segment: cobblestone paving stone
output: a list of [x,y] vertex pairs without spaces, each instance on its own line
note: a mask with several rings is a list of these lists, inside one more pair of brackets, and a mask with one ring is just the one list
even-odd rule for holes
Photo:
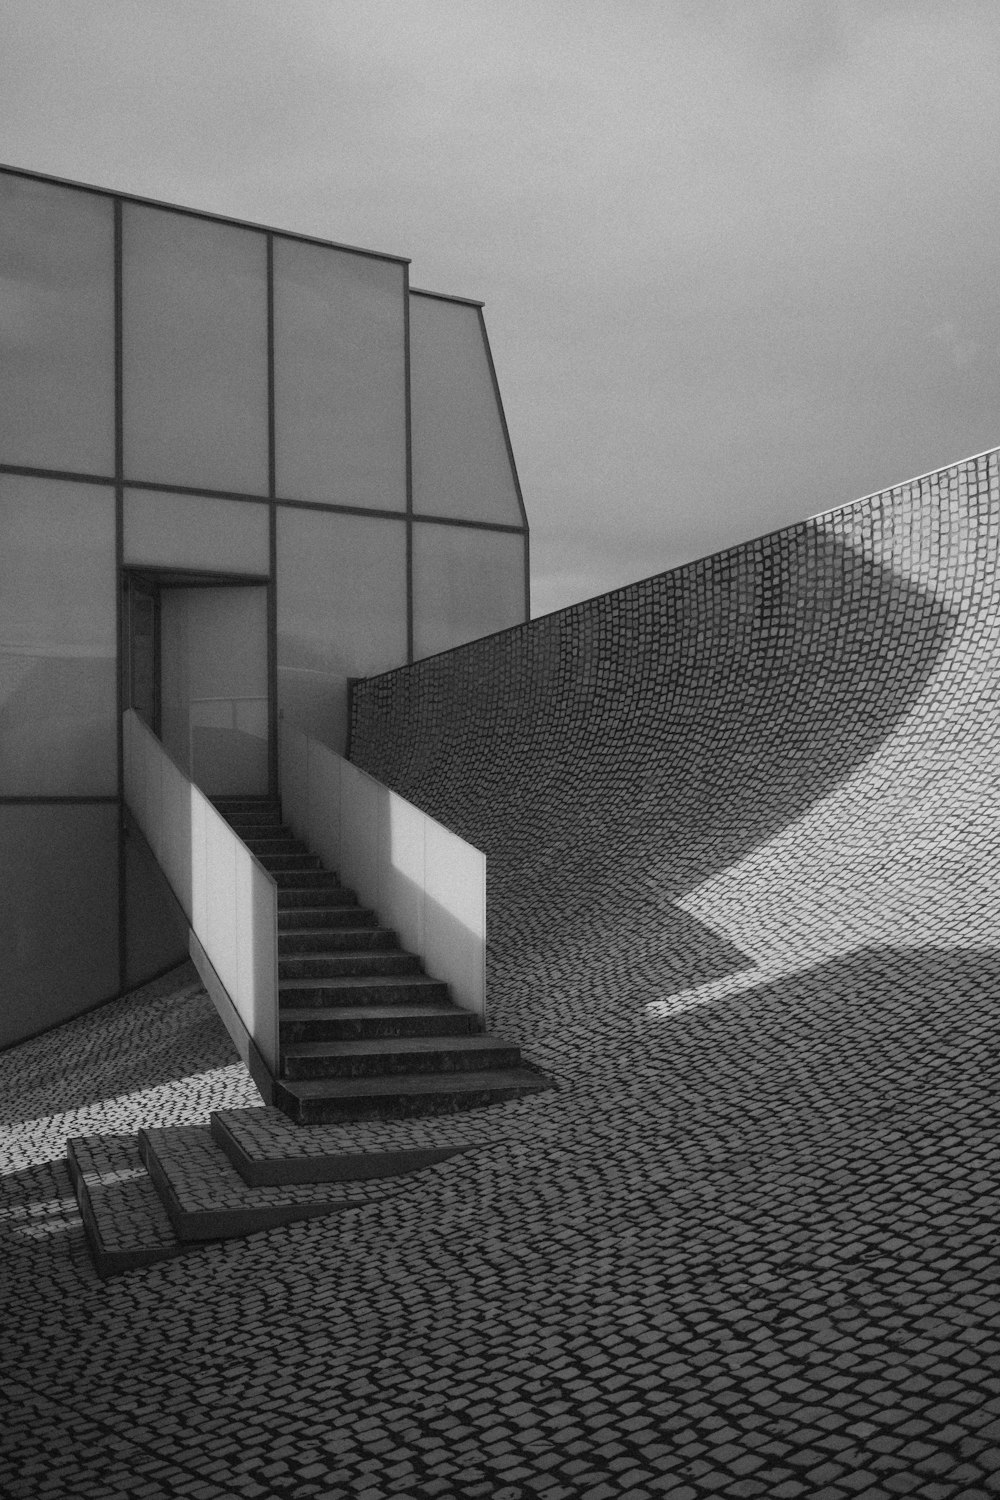
[[[254,1092],[204,994],[135,995],[4,1054],[3,1368],[13,1376],[0,1451],[0,1494],[15,1496],[489,1496],[507,1500],[666,1496],[845,1500],[910,1494],[956,1500],[1000,1493],[1000,1320],[995,983],[973,956],[950,964],[920,1000],[882,984],[872,1020],[870,969],[794,1001],[786,982],[661,1021],[637,1006],[615,1018],[616,1059],[595,1050],[592,1079],[473,1117],[496,1123],[497,1143],[410,1178],[408,1191],[369,1207],[204,1249],[100,1284],[89,1264],[62,1154],[69,1133],[205,1120],[210,1109],[253,1105]],[[41,1111],[44,1076],[52,1077],[49,1115]]]

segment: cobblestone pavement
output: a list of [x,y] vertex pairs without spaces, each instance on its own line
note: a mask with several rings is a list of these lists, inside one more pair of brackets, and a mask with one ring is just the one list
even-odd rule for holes
[[[406,1191],[359,1209],[213,1246],[100,1283],[90,1266],[64,1160],[67,1137],[207,1120],[209,1111],[260,1102],[209,1002],[187,974],[112,1004],[2,1055],[2,1366],[7,1397],[0,1441],[0,1495],[96,1500],[124,1497],[488,1497],[492,1500],[759,1497],[776,1500],[977,1500],[1000,1493],[1000,1343],[997,998],[1000,958],[986,952],[868,952],[669,1015],[625,994],[566,1018],[562,1051],[549,1032],[541,1062],[561,1078],[561,1089],[467,1117],[470,1137],[493,1141],[408,1179]],[[419,1143],[427,1127],[413,1121],[412,1135],[394,1123],[393,1141]]]

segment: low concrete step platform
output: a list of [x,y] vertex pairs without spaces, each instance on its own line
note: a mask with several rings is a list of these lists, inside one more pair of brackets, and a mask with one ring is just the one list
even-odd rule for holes
[[419,956],[396,949],[364,948],[355,950],[319,951],[306,954],[279,955],[279,979],[337,978],[345,976],[415,974],[423,972]]
[[307,1125],[347,1120],[404,1118],[469,1110],[522,1097],[552,1086],[542,1074],[524,1066],[516,1069],[393,1075],[343,1080],[325,1078],[300,1080],[280,1079],[275,1082],[275,1101],[294,1121]]
[[494,1132],[472,1132],[471,1138],[457,1138],[454,1129],[433,1131],[375,1125],[302,1127],[293,1123],[280,1110],[266,1107],[214,1112],[211,1117],[211,1134],[244,1181],[251,1186],[276,1186],[297,1183],[374,1180],[406,1175],[464,1152],[496,1143]]
[[279,1186],[252,1186],[245,1182],[222,1149],[216,1144],[209,1126],[181,1126],[142,1130],[139,1134],[139,1151],[177,1237],[183,1243],[238,1237],[284,1224],[365,1206],[403,1188],[405,1183],[396,1178],[381,1178],[377,1183],[326,1181],[318,1183],[294,1182]]
[[401,1005],[339,1006],[330,1008],[282,1006],[279,1019],[282,1044],[300,1041],[344,1040],[383,1037],[398,1037],[432,1035],[452,1036],[478,1033],[480,1029],[477,1018],[450,1001]]
[[139,1154],[137,1139],[130,1135],[76,1137],[67,1142],[67,1160],[93,1264],[102,1280],[129,1270],[174,1258],[189,1248],[178,1237]]
[[444,1002],[450,998],[447,984],[420,973],[382,976],[376,975],[284,980],[279,980],[279,1001],[282,1006],[289,1004],[299,1007],[374,1004],[405,1004],[431,1001]]
[[480,1034],[445,1036],[435,1035],[331,1041],[292,1041],[282,1047],[283,1075],[290,1080],[323,1078],[360,1080],[380,1076],[458,1073],[517,1069],[521,1061],[519,1047],[492,1036]]

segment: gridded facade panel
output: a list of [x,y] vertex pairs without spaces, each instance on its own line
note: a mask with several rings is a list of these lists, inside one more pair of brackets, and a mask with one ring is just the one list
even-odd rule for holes
[[282,506],[277,516],[277,641],[279,711],[293,723],[342,753],[347,729],[347,677],[372,674],[407,659],[406,596],[406,528],[396,521]]
[[111,476],[114,471],[114,258],[112,201],[103,196],[0,173],[0,463]]
[[0,795],[115,795],[117,791],[116,630],[115,583],[115,511],[113,490],[109,487],[14,475],[0,475],[0,718]]
[[525,617],[525,541],[523,535],[472,528],[422,523],[414,526],[413,541],[414,657],[420,658],[458,646],[483,635],[520,623]]
[[58,1023],[119,989],[118,810],[114,804],[0,805],[0,865],[4,872],[4,918],[0,925],[0,960],[4,976],[4,993],[12,1003],[0,1007],[0,1046]]
[[275,383],[275,457],[278,494],[287,498],[403,512],[407,505],[406,420],[406,267],[398,262],[278,237],[274,244]]
[[515,526],[525,524],[480,310],[477,306],[415,292],[410,299],[413,479],[415,513]]
[[123,262],[124,464],[127,479],[264,495],[268,493],[267,256],[265,234],[188,215],[126,202],[123,212]]
[[173,494],[158,490],[124,490],[123,531],[123,562],[126,567],[182,568],[267,576],[270,570],[268,506],[197,495]]

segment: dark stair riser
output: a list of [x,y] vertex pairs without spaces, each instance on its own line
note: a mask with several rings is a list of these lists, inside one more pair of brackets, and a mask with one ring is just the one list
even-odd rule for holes
[[358,906],[356,893],[346,888],[335,884],[327,886],[296,886],[292,888],[285,886],[278,880],[277,900],[279,913],[303,908],[319,910],[348,907],[353,908]]
[[331,1042],[385,1039],[425,1036],[460,1036],[477,1034],[480,1026],[474,1017],[457,1009],[453,1015],[421,1015],[416,1007],[387,1007],[378,1009],[370,1008],[367,1013],[338,1015],[336,1011],[318,1010],[310,1017],[282,1015],[279,1022],[281,1045],[299,1042]]
[[285,836],[277,833],[272,837],[246,835],[241,837],[257,858],[262,859],[266,855],[299,855],[305,857],[311,853],[307,846],[292,836]]
[[362,1119],[399,1119],[458,1113],[520,1098],[544,1086],[499,1085],[490,1087],[480,1084],[459,1092],[432,1090],[418,1094],[400,1092],[375,1098],[359,1094],[351,1098],[302,1098],[280,1080],[276,1081],[276,1097],[281,1108],[296,1122],[304,1125],[329,1124]]
[[280,815],[272,809],[246,810],[231,816],[226,816],[221,809],[217,809],[235,831],[239,834],[245,829],[257,830],[262,829],[281,828]]
[[372,910],[354,905],[331,906],[313,905],[308,902],[284,903],[281,898],[289,893],[279,893],[278,918],[279,936],[288,929],[299,928],[323,929],[329,927],[347,928],[361,926],[378,929],[378,917]]
[[279,956],[279,980],[291,980],[305,978],[329,978],[422,973],[422,967],[418,956],[398,950],[373,949],[365,952],[328,953],[313,955]]
[[447,984],[427,978],[420,983],[404,984],[389,978],[379,984],[373,975],[370,983],[360,979],[349,985],[343,981],[331,980],[297,981],[279,982],[279,1006],[334,1008],[338,1006],[387,1005],[405,1006],[409,1004],[444,1003],[450,998]]
[[283,869],[270,872],[279,890],[310,890],[323,889],[343,890],[336,875],[320,867]]
[[481,1044],[474,1050],[464,1051],[449,1047],[446,1039],[433,1049],[419,1052],[407,1048],[401,1038],[400,1049],[368,1054],[342,1054],[327,1052],[315,1056],[286,1054],[283,1061],[283,1074],[286,1079],[354,1079],[436,1073],[480,1072],[492,1070],[508,1070],[520,1066],[520,1052],[517,1046],[498,1048],[482,1046],[483,1039],[476,1039]]
[[277,853],[260,853],[253,851],[259,862],[271,873],[275,875],[292,872],[313,873],[323,870],[320,860],[307,852]]
[[339,951],[352,952],[363,950],[395,952],[399,950],[398,936],[391,930],[379,927],[345,927],[341,928],[320,928],[308,931],[279,932],[278,949],[280,958],[304,956],[309,954],[326,953]]

